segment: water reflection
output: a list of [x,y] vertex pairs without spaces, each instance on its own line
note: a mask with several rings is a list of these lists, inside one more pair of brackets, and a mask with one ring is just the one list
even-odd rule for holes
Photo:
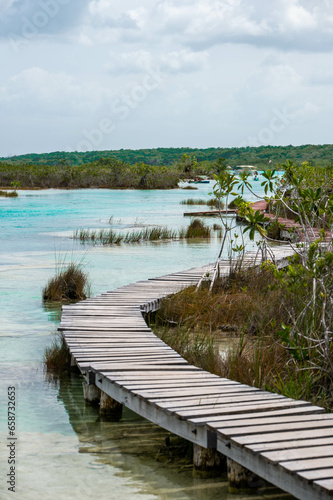
[[[111,470],[116,470],[115,475],[128,480],[145,495],[154,495],[160,500],[175,498],[179,500],[212,500],[218,498],[222,500],[236,500],[249,498],[256,499],[288,499],[292,497],[266,485],[252,495],[229,495],[226,475],[214,479],[204,480],[192,477],[192,450],[189,444],[125,408],[120,422],[108,422],[100,419],[98,409],[83,402],[82,377],[72,374],[70,378],[63,379],[58,382],[58,399],[64,406],[68,414],[70,422],[79,440],[79,453],[91,455],[93,459],[93,467],[109,466]],[[183,444],[182,456],[178,456],[178,450]],[[165,446],[166,441],[170,440],[170,447]]]

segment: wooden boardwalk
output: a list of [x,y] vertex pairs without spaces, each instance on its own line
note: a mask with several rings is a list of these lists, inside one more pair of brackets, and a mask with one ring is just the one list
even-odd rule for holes
[[[63,308],[60,328],[75,362],[88,382],[94,385],[115,400],[156,424],[204,448],[216,449],[225,456],[233,460],[276,486],[302,500],[321,500],[330,498],[333,494],[333,416],[305,401],[298,401],[219,377],[189,364],[178,354],[155,335],[144,321],[142,313],[158,310],[160,299],[198,282],[203,273],[209,273],[213,266],[209,265],[134,283]],[[276,247],[275,254],[277,259],[282,259],[291,254],[290,246]],[[222,262],[221,273],[228,273],[228,262]],[[247,258],[250,262],[253,256],[248,254]]]

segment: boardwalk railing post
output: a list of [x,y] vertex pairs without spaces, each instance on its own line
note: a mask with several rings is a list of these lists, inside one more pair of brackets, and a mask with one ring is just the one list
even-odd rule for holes
[[215,449],[210,449],[204,448],[196,444],[193,444],[193,477],[209,478],[217,476],[226,471],[226,458]]
[[254,474],[250,471],[234,461],[228,458],[227,459],[227,465],[228,481],[229,485],[228,488],[230,493],[253,492],[254,488],[258,488],[258,482],[259,478]]
[[115,421],[121,420],[123,405],[115,400],[109,396],[103,391],[101,391],[100,404],[100,415],[105,418]]

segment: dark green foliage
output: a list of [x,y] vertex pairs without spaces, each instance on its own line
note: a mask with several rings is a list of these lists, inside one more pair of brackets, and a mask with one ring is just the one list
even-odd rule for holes
[[180,179],[178,171],[161,166],[151,166],[143,164],[130,165],[112,158],[106,159],[100,158],[99,160],[88,164],[71,165],[65,164],[27,163],[0,163],[0,185],[9,186],[13,178],[25,188],[61,188],[65,189],[86,188],[97,188],[120,189],[130,188],[139,189],[167,189],[176,188]]
[[194,219],[190,224],[186,231],[185,236],[185,238],[210,238],[211,234],[211,230],[210,227],[206,226],[200,219]]
[[318,165],[330,165],[333,160],[333,145],[310,145],[290,146],[268,146],[233,148],[209,148],[205,149],[191,148],[166,148],[110,151],[66,152],[57,152],[41,154],[29,154],[7,158],[0,158],[1,161],[10,163],[45,164],[62,167],[95,163],[101,158],[104,160],[113,159],[133,165],[137,163],[144,163],[151,166],[160,165],[170,165],[180,162],[185,163],[182,159],[185,155],[190,159],[195,155],[197,165],[192,161],[191,168],[200,174],[200,168],[204,172],[207,168],[207,161],[209,165],[209,169],[217,174],[223,166],[228,165],[232,167],[249,164],[266,169],[269,161],[271,166],[275,166],[280,163],[285,163],[289,159],[300,164],[305,161]]
[[81,266],[75,263],[71,263],[66,267],[58,271],[55,277],[51,278],[43,290],[43,300],[50,301],[69,302],[81,300],[85,299],[88,286],[87,276],[81,268]]

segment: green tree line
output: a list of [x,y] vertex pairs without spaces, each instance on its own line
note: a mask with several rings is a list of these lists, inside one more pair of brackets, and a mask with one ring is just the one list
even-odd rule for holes
[[192,148],[164,148],[131,150],[127,149],[100,151],[76,152],[56,152],[40,154],[28,154],[6,158],[0,158],[2,162],[13,164],[23,163],[28,164],[43,164],[59,166],[72,165],[82,165],[94,163],[101,158],[117,160],[131,165],[142,163],[152,166],[168,166],[175,165],[183,155],[194,156],[199,165],[204,168],[208,164],[216,161],[220,158],[225,158],[227,165],[234,166],[248,164],[265,169],[274,167],[289,160],[299,164],[305,161],[312,165],[330,165],[333,161],[333,145],[310,145],[290,146],[271,146],[232,148],[208,148],[204,149]]

